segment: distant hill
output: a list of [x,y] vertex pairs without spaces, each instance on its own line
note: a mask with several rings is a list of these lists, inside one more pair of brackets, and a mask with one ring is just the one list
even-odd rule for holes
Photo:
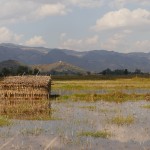
[[55,63],[49,64],[37,65],[33,65],[32,68],[34,69],[36,68],[40,70],[40,72],[44,73],[59,74],[86,74],[86,71],[85,70],[81,68],[65,62],[60,61]]
[[30,66],[26,65],[25,64],[15,60],[8,60],[0,62],[0,76],[3,76],[16,75],[32,74],[36,74],[38,70],[32,70],[32,68]]
[[26,65],[15,60],[6,60],[8,61],[4,61],[0,62],[0,71],[4,68],[10,69],[17,70],[18,67],[20,66],[24,66]]
[[61,49],[53,49],[41,47],[29,47],[20,45],[16,45],[9,43],[2,43],[4,44],[0,44],[0,61],[2,61],[11,59],[19,61],[29,65],[44,64],[49,64],[54,63],[60,61],[66,62],[92,72],[100,72],[105,69],[108,68],[113,69],[111,70],[118,69],[128,69],[129,71],[133,71],[136,69],[141,69],[141,71],[146,72],[150,72],[150,53],[136,53],[138,52],[132,53],[120,53],[112,51],[100,50],[93,50],[84,52],[80,52],[71,50]]

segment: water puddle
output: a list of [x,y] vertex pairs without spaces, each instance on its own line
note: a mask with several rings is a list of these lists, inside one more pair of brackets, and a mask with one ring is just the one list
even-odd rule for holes
[[[47,150],[51,149],[58,150],[58,149],[65,150],[87,149],[91,150],[108,150],[112,149],[133,150],[150,149],[150,110],[142,107],[146,105],[150,105],[150,102],[146,101],[130,102],[126,102],[118,104],[101,101],[93,102],[78,102],[68,101],[64,103],[63,102],[59,103],[54,100],[52,101],[50,106],[47,101],[46,105],[48,109],[43,109],[43,105],[26,105],[27,107],[20,106],[16,107],[16,110],[14,111],[10,108],[7,114],[12,120],[12,124],[8,126],[0,127],[0,150],[35,150]],[[112,134],[107,139],[99,137],[99,138],[88,136],[81,136],[81,132],[98,132],[101,131],[106,131]],[[130,124],[123,123],[120,125],[112,121],[114,117],[119,117],[124,117],[131,116],[133,119]],[[58,95],[65,95],[74,94],[74,91],[54,91],[51,93]],[[100,94],[108,91],[102,90],[97,91],[93,90],[81,90],[80,93],[98,93]],[[138,90],[130,91],[126,90],[125,92],[135,92],[142,93],[149,92],[149,90]],[[27,108],[31,110],[30,113],[26,110]],[[38,107],[38,109],[34,109]],[[121,120],[117,120],[118,122]]]

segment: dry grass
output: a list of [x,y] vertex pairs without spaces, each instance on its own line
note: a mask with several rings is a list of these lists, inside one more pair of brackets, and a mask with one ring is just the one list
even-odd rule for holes
[[82,101],[93,102],[103,100],[101,101],[113,102],[120,103],[128,101],[134,101],[143,100],[147,100],[147,98],[149,94],[134,94],[136,93],[129,94],[117,91],[118,92],[114,92],[103,94],[74,94],[67,96],[62,96],[57,99],[57,100],[62,101],[70,100],[77,101]]
[[81,106],[80,108],[89,110],[90,111],[95,111],[96,110],[96,106]]
[[80,134],[79,132],[79,136],[88,136],[96,138],[108,138],[112,136],[113,135],[109,132],[105,130],[101,131],[95,131],[97,132],[93,131],[95,132],[91,131],[82,131]]
[[[96,101],[101,100],[111,102],[115,102],[119,103],[124,102],[131,100],[133,101],[142,100],[150,100],[150,94],[146,93],[142,93],[140,94],[133,91],[136,90],[149,90],[150,88],[150,79],[148,78],[134,78],[130,79],[125,79],[105,80],[88,80],[82,81],[84,80],[72,81],[55,81],[53,88],[55,90],[63,90],[70,91],[74,93],[78,93],[79,94],[65,95],[62,96],[56,99],[63,102],[66,102],[66,100],[81,101]],[[124,91],[128,90],[126,91],[134,90],[130,93],[127,93]],[[97,92],[102,91],[102,93],[103,94],[96,94]],[[88,90],[89,90],[94,94],[89,94]],[[104,91],[106,92],[103,93],[103,90]],[[84,93],[85,90],[85,95]]]
[[7,126],[11,124],[11,122],[8,118],[4,116],[0,116],[0,127]]
[[150,105],[145,105],[141,107],[144,107],[142,108],[150,109]]
[[20,132],[24,135],[28,135],[31,136],[29,135],[35,136],[39,136],[43,131],[44,133],[44,129],[35,127],[36,128],[30,129],[25,129]]
[[113,118],[112,117],[111,123],[115,124],[119,126],[125,125],[129,125],[133,123],[134,123],[134,117],[132,116],[126,116],[128,117],[121,116],[117,116]]
[[131,79],[125,79],[107,80],[88,80],[82,81],[84,80],[72,81],[55,81],[54,83],[53,89],[57,89],[72,90],[96,90],[103,89],[108,90],[129,89],[127,90],[134,89],[150,89],[150,79],[148,78],[133,78]]

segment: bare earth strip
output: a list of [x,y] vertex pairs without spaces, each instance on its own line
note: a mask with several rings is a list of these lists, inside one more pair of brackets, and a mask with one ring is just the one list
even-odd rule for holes
[[15,136],[10,139],[0,147],[0,150],[2,150],[4,148],[14,140],[19,134],[18,132]]
[[51,143],[48,143],[44,149],[45,150],[49,150],[47,149],[52,148],[52,145],[57,141],[58,137],[55,137],[54,139],[49,142]]

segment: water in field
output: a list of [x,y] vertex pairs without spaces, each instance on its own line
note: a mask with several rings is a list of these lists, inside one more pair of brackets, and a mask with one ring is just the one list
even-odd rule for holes
[[[149,149],[150,147],[150,110],[141,107],[149,102],[144,102],[128,102],[121,104],[110,103],[102,102],[90,103],[82,102],[74,102],[60,103],[52,102],[53,114],[54,120],[46,121],[37,121],[17,120],[13,120],[12,126],[0,128],[0,149],[5,150],[23,150],[34,149],[38,150],[51,149],[57,150],[58,149],[63,150],[70,149],[74,150],[79,149],[93,149],[91,150],[102,149],[106,150],[115,149],[121,149],[142,150]],[[134,116],[134,122],[129,125],[121,125],[119,126],[110,122],[111,118],[118,115],[123,115],[125,116],[130,115]],[[112,133],[112,136],[107,139],[101,138],[96,138],[88,136],[80,136],[80,133],[84,131],[101,131],[106,130]],[[88,109],[92,107],[94,109]]]
[[[0,127],[0,150],[121,150],[150,150],[150,109],[142,107],[149,104],[150,106],[150,101],[125,102],[120,104],[101,101],[93,102],[75,102],[67,100],[68,101],[57,101],[53,100],[51,103],[51,113],[46,114],[45,118],[51,118],[51,120],[33,120],[17,120],[12,120],[12,125],[6,127]],[[94,133],[101,131],[105,131],[111,134],[109,137],[105,138],[85,135],[87,136],[82,135],[83,132],[89,132]],[[123,122],[121,125],[119,121],[118,124],[112,121],[116,116],[121,116],[125,117],[130,116],[132,119],[130,123]],[[52,93],[59,95],[66,95],[73,94],[76,92],[74,91],[61,90],[57,91],[57,90]],[[77,93],[106,93],[106,90],[82,90]],[[141,93],[149,93],[149,90],[137,90],[132,91],[126,90],[125,91],[130,93],[134,92]]]
[[101,94],[108,93],[108,91],[103,89],[101,90],[79,90],[81,91],[72,90],[66,91],[68,90],[58,90],[52,91],[52,94],[55,94],[53,95],[57,94],[62,96],[63,95],[70,95],[78,93],[83,94]]
[[[87,89],[89,90],[79,90],[81,91],[77,90],[52,90],[52,94],[56,95],[54,94],[63,95],[69,95],[78,93],[83,94],[103,94],[111,92],[110,91],[105,89],[97,90],[91,90]],[[124,90],[118,90],[121,91],[125,93],[129,93],[130,95],[130,93],[145,94],[150,93],[150,89],[131,89],[133,90],[129,89],[131,90],[124,89],[126,90],[122,89]],[[114,91],[116,91],[115,89]]]

